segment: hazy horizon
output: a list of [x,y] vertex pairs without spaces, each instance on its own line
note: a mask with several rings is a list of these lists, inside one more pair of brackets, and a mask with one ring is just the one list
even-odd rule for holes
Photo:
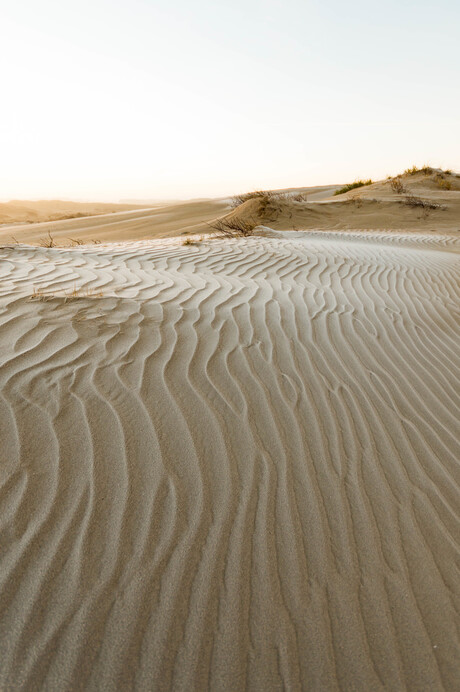
[[427,1],[400,5],[393,0],[376,9],[361,1],[346,5],[334,0],[325,6],[318,2],[238,1],[219,6],[206,0],[190,5],[183,0],[168,5],[137,0],[127,3],[100,0],[62,3],[46,0],[38,5],[27,1],[2,6],[2,54],[6,106],[2,109],[0,135],[2,157],[0,199],[161,200],[224,196],[251,189],[296,187],[347,182],[360,177],[384,178],[414,164],[460,169],[460,141],[456,134],[460,101],[457,84],[457,36],[460,8],[450,0],[442,0],[435,10]]

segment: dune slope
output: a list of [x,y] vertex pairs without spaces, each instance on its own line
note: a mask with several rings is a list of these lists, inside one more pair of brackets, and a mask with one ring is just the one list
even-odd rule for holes
[[290,690],[455,690],[460,678],[459,640],[460,366],[459,240],[438,234],[343,234],[339,232],[228,240],[211,239],[185,247],[175,240],[71,248],[3,247],[0,252],[0,452],[2,473],[0,495],[0,687],[5,689]]

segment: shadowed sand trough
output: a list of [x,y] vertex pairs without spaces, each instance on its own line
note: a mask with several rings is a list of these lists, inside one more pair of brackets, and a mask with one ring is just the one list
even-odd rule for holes
[[289,690],[455,690],[460,678],[459,648],[460,364],[459,241],[452,236],[412,234],[343,234],[339,232],[230,240],[208,239],[187,247],[174,240],[69,248],[4,247],[0,253],[0,424],[1,454],[0,685],[3,689]]

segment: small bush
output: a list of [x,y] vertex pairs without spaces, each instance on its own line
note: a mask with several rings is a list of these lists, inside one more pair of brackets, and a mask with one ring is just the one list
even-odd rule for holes
[[373,181],[370,179],[366,180],[358,180],[352,183],[346,185],[339,189],[334,192],[334,195],[339,195],[354,189],[373,184]]
[[400,194],[405,193],[406,189],[403,184],[402,180],[400,176],[395,177],[391,179],[391,180],[390,184],[392,189],[395,193]]
[[408,195],[410,196],[406,196],[403,202],[406,206],[415,207],[426,209],[439,209],[441,205],[437,203],[428,201],[412,195]]
[[39,245],[46,248],[50,248],[55,247],[55,242],[53,237],[50,231],[48,231],[48,235],[45,237],[40,239],[39,241]]
[[218,233],[227,237],[247,237],[252,235],[257,223],[253,220],[247,221],[237,218],[225,218],[223,219],[218,219],[209,225],[213,230],[213,231]]
[[296,193],[294,194],[289,196],[289,199],[293,201],[300,202],[307,202],[308,200],[308,194],[306,193]]

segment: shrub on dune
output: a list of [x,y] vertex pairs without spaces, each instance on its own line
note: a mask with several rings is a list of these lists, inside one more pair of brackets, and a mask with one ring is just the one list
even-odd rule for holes
[[409,195],[405,197],[403,202],[406,206],[413,207],[417,207],[425,209],[437,209],[441,208],[441,205],[437,203],[422,199],[413,195]]
[[210,224],[209,224],[213,231],[226,237],[247,237],[252,235],[257,223],[253,220],[246,220],[236,217],[228,218],[218,219]]
[[55,247],[55,241],[50,231],[48,231],[48,233],[46,237],[40,239],[39,243],[41,247],[50,248]]
[[403,184],[402,180],[400,176],[391,179],[391,180],[390,184],[393,191],[398,194],[401,194],[406,191],[406,189]]

